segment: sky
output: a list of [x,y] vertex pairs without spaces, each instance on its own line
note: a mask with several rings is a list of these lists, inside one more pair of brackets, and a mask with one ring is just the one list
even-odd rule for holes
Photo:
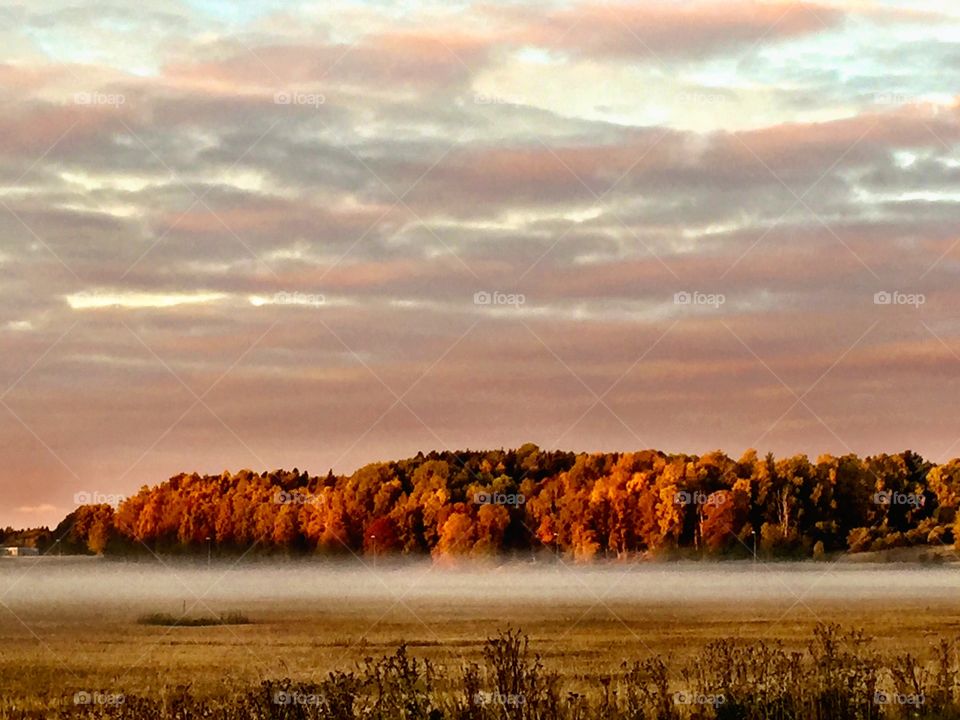
[[960,9],[951,1],[433,2],[142,0],[138,2],[3,0],[0,14],[0,525],[56,524],[80,499],[118,498],[180,472],[299,467],[317,475],[432,450],[537,445],[579,451],[662,450],[837,454],[917,451],[938,462],[960,454],[960,285],[960,115]]

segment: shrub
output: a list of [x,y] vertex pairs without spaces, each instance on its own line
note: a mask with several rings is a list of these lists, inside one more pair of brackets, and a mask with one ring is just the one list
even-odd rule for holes
[[168,613],[154,613],[143,615],[137,618],[137,624],[148,625],[178,627],[191,627],[251,624],[251,620],[244,614],[236,611],[232,611],[215,616],[208,616],[192,617],[182,616],[178,617]]
[[[469,663],[440,687],[431,663],[411,657],[404,644],[392,655],[363,661],[353,672],[331,672],[317,683],[298,683],[288,679],[266,681],[238,696],[207,700],[192,696],[188,688],[177,687],[164,697],[153,699],[129,695],[117,704],[75,704],[68,699],[43,711],[24,711],[0,705],[0,720],[195,720],[631,720],[894,720],[907,717],[929,720],[957,720],[960,716],[957,652],[954,643],[941,641],[929,663],[908,654],[881,659],[862,632],[843,630],[837,625],[818,625],[805,652],[787,652],[780,643],[721,640],[708,644],[700,655],[685,666],[672,668],[659,656],[621,666],[619,673],[601,676],[591,691],[563,693],[559,676],[545,667],[522,632],[509,629],[485,641],[481,664]],[[912,706],[885,701],[890,696],[924,698]],[[689,698],[713,698],[714,702],[690,702],[677,696],[682,692]]]

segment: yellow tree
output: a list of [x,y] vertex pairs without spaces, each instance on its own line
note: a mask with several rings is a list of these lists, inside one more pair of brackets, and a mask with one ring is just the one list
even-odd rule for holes
[[475,541],[472,549],[473,554],[488,555],[496,554],[502,546],[504,534],[510,522],[509,510],[501,505],[486,504],[480,507],[477,513],[477,518],[475,526]]
[[474,524],[468,513],[464,511],[456,511],[451,513],[441,527],[439,539],[434,549],[434,555],[442,557],[447,557],[466,553],[472,548],[475,541],[475,529]]
[[683,520],[686,506],[679,501],[679,494],[684,487],[687,474],[686,462],[682,457],[668,464],[657,478],[653,491],[657,499],[657,505],[656,509],[658,537],[650,548],[659,548],[669,543],[675,547],[683,527]]

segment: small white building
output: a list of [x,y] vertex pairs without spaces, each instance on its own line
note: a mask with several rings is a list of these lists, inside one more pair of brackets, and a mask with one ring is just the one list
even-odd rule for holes
[[39,552],[38,549],[30,547],[9,546],[0,548],[0,555],[10,557],[38,556]]

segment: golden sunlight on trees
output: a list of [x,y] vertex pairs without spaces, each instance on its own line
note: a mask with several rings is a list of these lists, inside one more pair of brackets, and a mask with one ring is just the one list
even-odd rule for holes
[[839,551],[881,550],[912,545],[953,544],[960,503],[960,460],[936,466],[909,452],[865,458],[822,456],[814,464],[805,455],[778,459],[749,451],[736,461],[719,451],[700,456],[654,452],[578,454],[541,450],[530,443],[516,450],[433,452],[400,461],[370,464],[347,476],[312,476],[298,470],[257,473],[247,470],[213,476],[180,474],[154,487],[145,487],[114,510],[108,505],[80,506],[52,533],[62,551],[92,553],[157,552],[239,554],[254,549],[258,552],[345,554],[430,554],[438,558],[507,554],[560,555],[577,561],[691,553],[733,557],[753,555],[809,557]]

